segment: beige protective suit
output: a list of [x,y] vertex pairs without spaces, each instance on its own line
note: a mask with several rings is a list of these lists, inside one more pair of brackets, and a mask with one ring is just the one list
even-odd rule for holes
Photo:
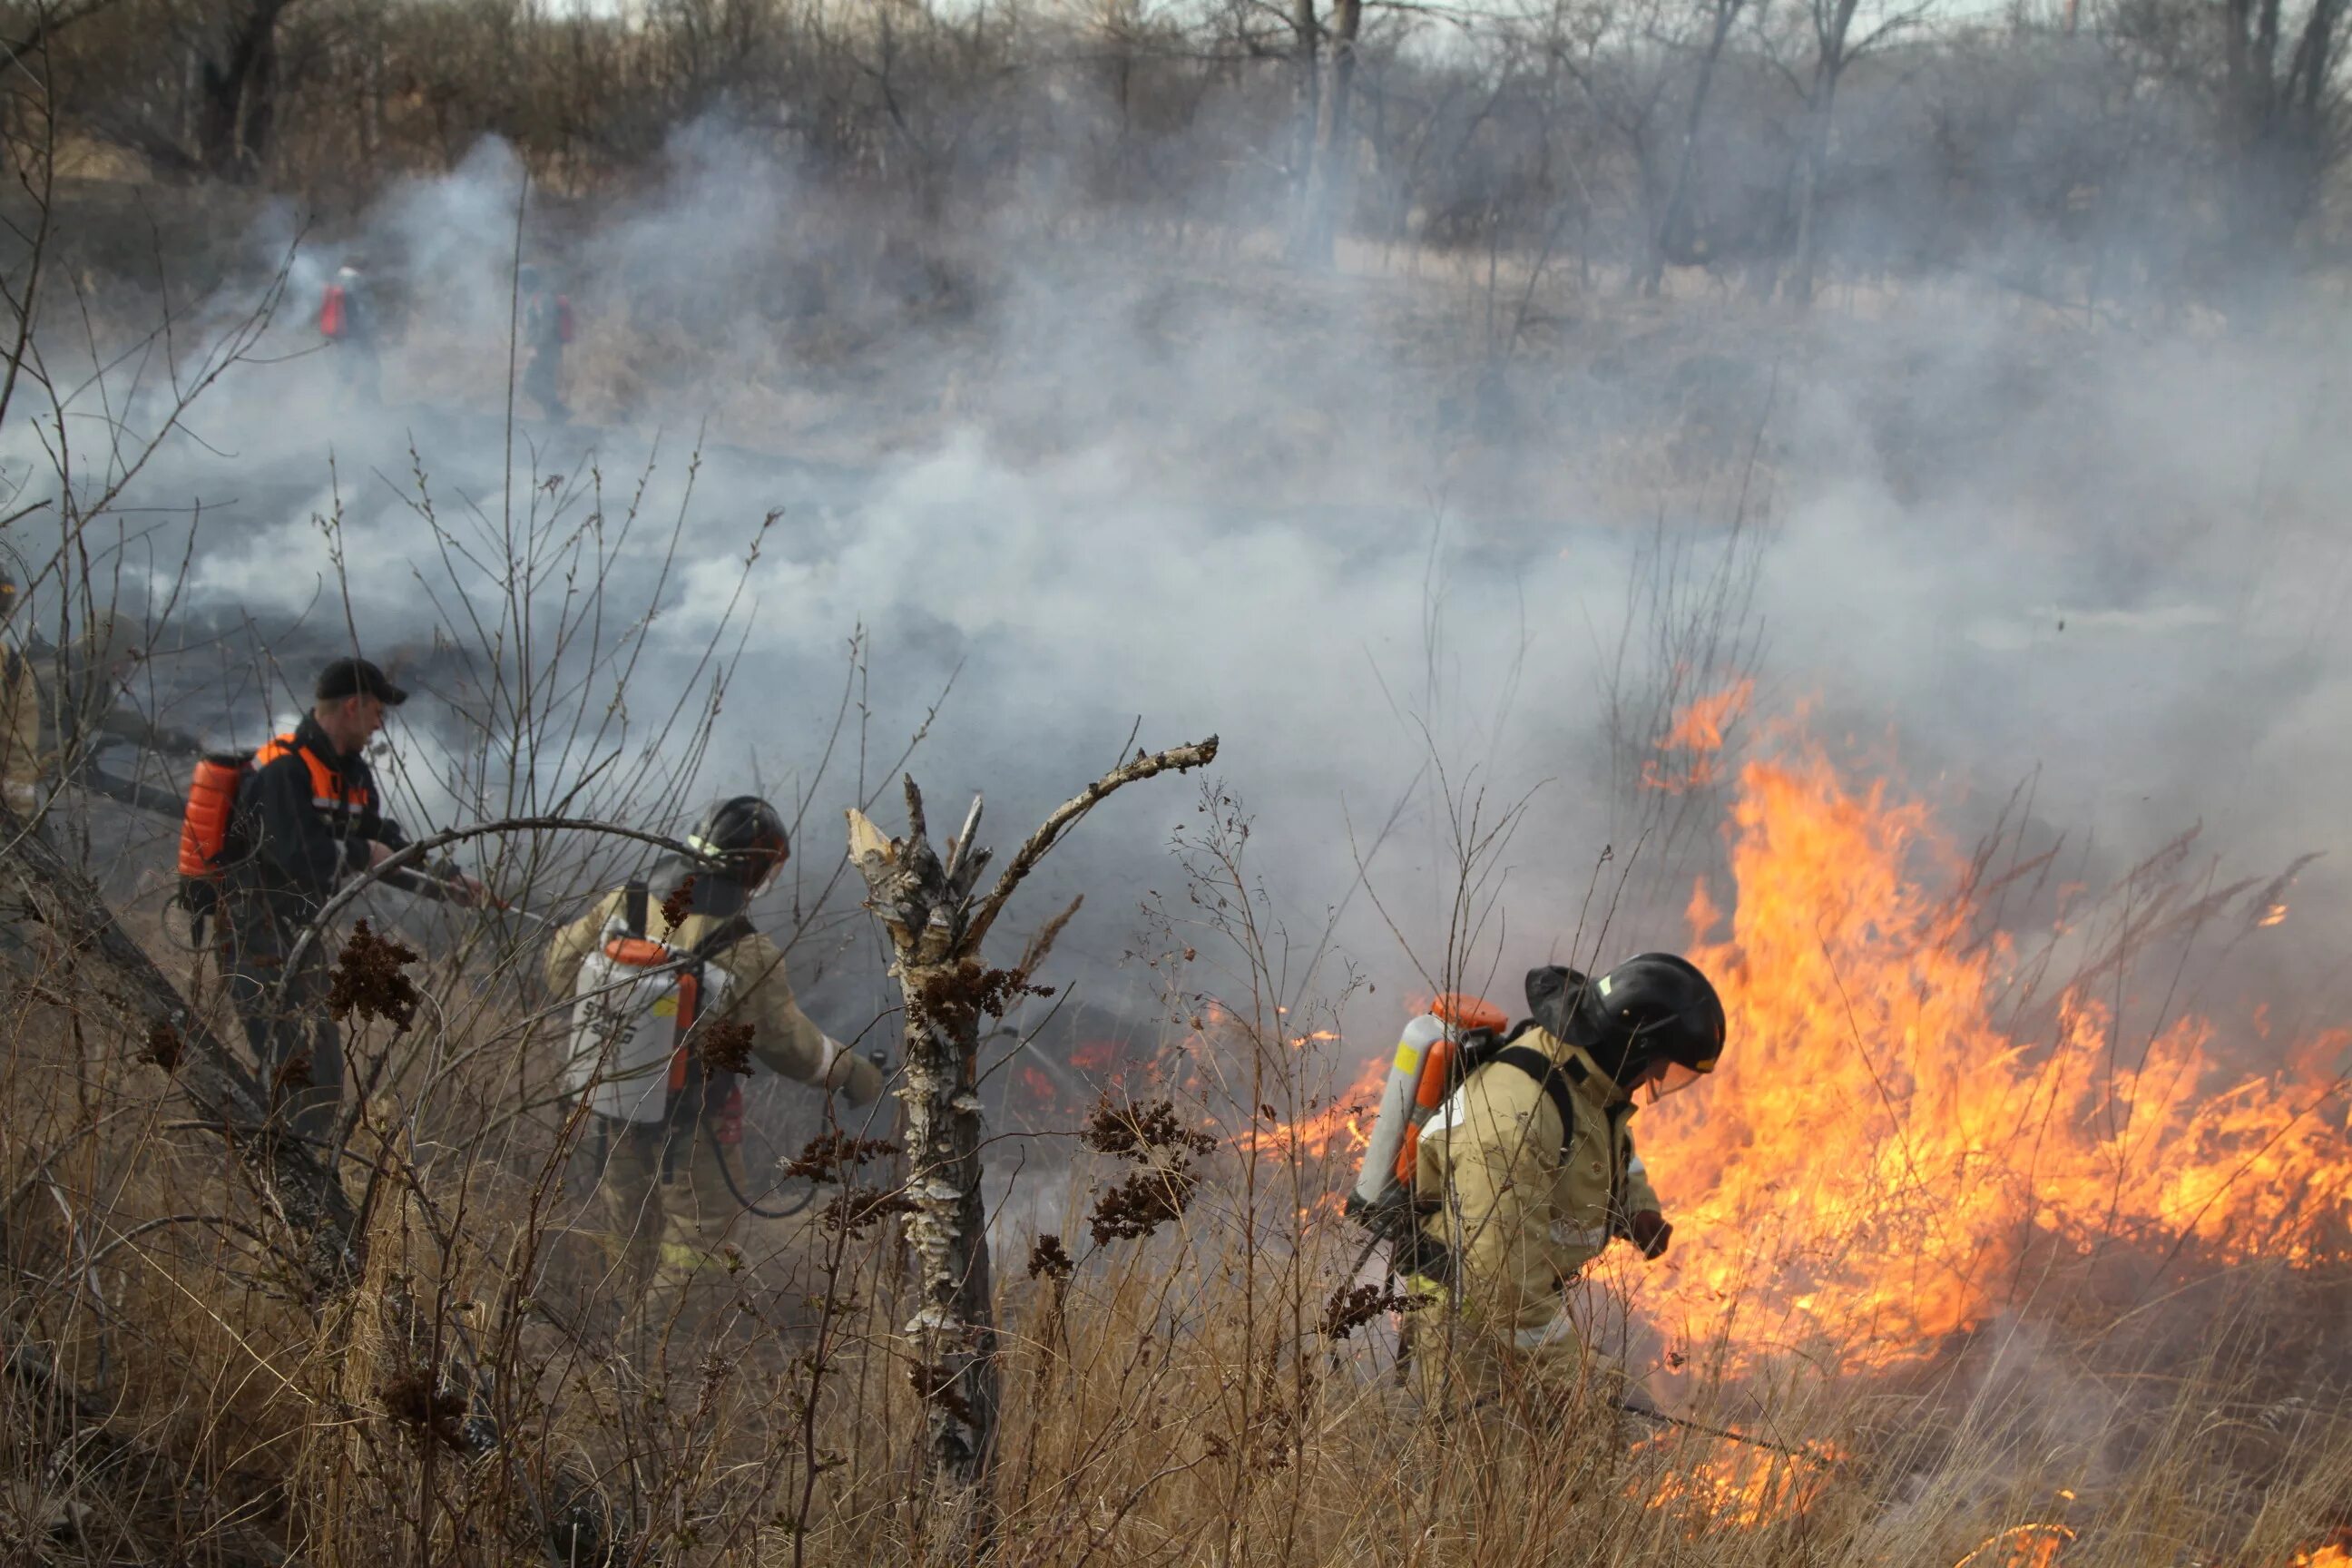
[[37,804],[37,784],[43,771],[40,742],[42,728],[40,690],[29,659],[13,647],[0,647],[0,786],[10,807],[20,814],[30,814]]
[[114,614],[100,611],[68,647],[60,671],[53,647],[44,655],[7,647],[0,679],[0,784],[13,807],[28,812],[37,801],[41,781],[68,778],[88,763],[101,741],[113,740],[154,750],[192,753],[201,749],[196,739],[158,727],[121,703],[121,681],[135,654],[132,640]]
[[1495,1402],[1507,1387],[1539,1400],[1562,1398],[1593,1370],[1567,1310],[1563,1289],[1640,1214],[1662,1208],[1626,1130],[1634,1105],[1584,1051],[1537,1027],[1512,1041],[1559,1065],[1575,1123],[1564,1143],[1560,1113],[1538,1079],[1509,1063],[1491,1062],[1474,1072],[1430,1120],[1421,1133],[1413,1189],[1423,1236],[1451,1250],[1453,1279],[1411,1281],[1429,1305],[1408,1317],[1413,1377],[1431,1410],[1465,1409]]
[[[723,1156],[709,1127],[635,1123],[602,1118],[606,1154],[599,1187],[614,1246],[629,1287],[643,1291],[647,1321],[665,1321],[742,1215],[719,1162]],[[854,1105],[870,1104],[883,1090],[883,1074],[874,1063],[831,1040],[796,1005],[780,950],[765,937],[752,932],[708,961],[732,981],[719,1019],[753,1026],[752,1054],[767,1068],[794,1080],[844,1092]],[[581,967],[622,905],[626,893],[616,889],[583,917],[556,932],[544,964],[548,984],[558,997],[573,994]],[[718,917],[692,913],[672,928],[656,904],[648,910],[648,934],[676,948],[691,949],[721,922]],[[668,1180],[661,1177],[665,1152],[671,1156]]]

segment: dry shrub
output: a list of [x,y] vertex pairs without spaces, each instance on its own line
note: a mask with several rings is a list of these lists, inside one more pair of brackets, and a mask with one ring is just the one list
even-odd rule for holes
[[[784,1170],[833,1192],[793,1222],[741,1222],[674,1319],[637,1321],[584,1183],[562,1186],[569,1126],[560,1106],[520,1106],[514,1087],[549,1070],[543,1045],[440,964],[411,965],[374,959],[428,995],[358,1122],[344,1176],[364,1219],[365,1270],[340,1295],[307,1294],[266,1205],[151,1067],[155,1041],[114,1038],[51,1007],[26,1007],[0,1047],[0,1236],[12,1349],[38,1348],[83,1396],[79,1411],[0,1378],[0,1517],[58,1543],[33,1561],[260,1561],[257,1541],[324,1566],[578,1561],[827,1565],[920,1560],[925,1515],[908,1488],[909,1445],[946,1380],[903,1355],[895,1142],[833,1128]],[[1233,1029],[1213,1043],[1229,1061],[1256,1062],[1225,1112],[1191,1085],[1101,1100],[1075,1140],[1108,1167],[1099,1194],[1078,1173],[1034,1233],[1001,1238],[1022,1268],[999,1290],[1008,1395],[998,1433],[999,1563],[1285,1564],[1585,1561],[1737,1568],[1960,1563],[2104,1568],[2197,1559],[2284,1568],[2347,1519],[2352,1445],[2327,1348],[2344,1281],[2278,1268],[2208,1279],[2130,1319],[1996,1322],[1894,1374],[1835,1377],[1794,1363],[1740,1385],[1709,1383],[1699,1346],[1675,1408],[1810,1458],[1645,1421],[1613,1407],[1608,1377],[1439,1417],[1395,1376],[1402,1291],[1349,1272],[1357,1238],[1333,1210],[1348,1161],[1266,1139],[1259,1110],[1322,1102],[1279,1030]],[[1582,1293],[1596,1344],[1613,1350],[1612,1303],[1597,1285]],[[1065,1227],[1091,1215],[1095,1243],[1073,1255]]]

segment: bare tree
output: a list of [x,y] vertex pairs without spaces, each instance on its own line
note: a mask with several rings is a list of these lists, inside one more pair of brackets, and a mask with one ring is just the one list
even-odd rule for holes
[[1837,92],[1849,67],[1891,38],[1926,20],[1934,0],[1870,1],[1871,21],[1859,37],[1853,32],[1864,0],[1806,0],[1805,18],[1812,45],[1810,76],[1796,82],[1805,106],[1803,132],[1790,201],[1795,258],[1785,287],[1788,297],[1801,306],[1810,305],[1819,249],[1820,192],[1831,146]]
[[[1294,258],[1314,266],[1329,266],[1349,195],[1354,158],[1352,112],[1357,57],[1364,7],[1363,0],[1333,0],[1329,9],[1328,48],[1318,66],[1314,34],[1303,32],[1302,103],[1303,200]],[[1301,27],[1313,26],[1313,0],[1297,0],[1297,18]]]
[[1641,280],[1643,294],[1655,295],[1661,285],[1664,267],[1673,253],[1686,247],[1697,167],[1700,132],[1721,56],[1747,0],[1703,0],[1703,26],[1695,76],[1688,99],[1673,172],[1651,232],[1648,260]]
[[982,810],[978,797],[942,856],[930,846],[920,792],[910,777],[904,781],[909,825],[905,838],[887,838],[858,810],[847,812],[851,853],[889,938],[902,1004],[908,1206],[905,1228],[919,1303],[906,1331],[915,1340],[912,1376],[926,1409],[925,1460],[952,1538],[976,1545],[992,1535],[995,1517],[987,1489],[999,1395],[992,1281],[982,1195],[978,1058],[981,1017],[998,1015],[1032,990],[1030,979],[1076,905],[1047,922],[1011,969],[988,969],[980,954],[991,928],[1025,876],[1096,805],[1128,784],[1213,762],[1219,743],[1213,735],[1197,743],[1135,756],[1057,808],[1024,844],[984,900],[973,893],[991,856],[975,843]]
[[2298,29],[2284,26],[2283,0],[2227,0],[2223,12],[2224,125],[2238,167],[2230,187],[2232,240],[2243,259],[2266,258],[2287,242],[2318,202],[2326,170],[2336,153],[2335,76],[2346,9],[2343,0],[2313,0]]
[[205,169],[218,177],[249,178],[262,172],[275,134],[278,69],[278,27],[294,0],[244,0],[219,16],[215,51],[200,66],[201,96],[197,123],[200,157]]

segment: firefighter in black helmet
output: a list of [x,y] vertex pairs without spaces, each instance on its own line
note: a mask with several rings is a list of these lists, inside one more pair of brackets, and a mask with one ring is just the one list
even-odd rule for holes
[[1696,967],[1675,954],[1643,953],[1594,978],[1563,967],[1535,969],[1526,980],[1531,1018],[1463,1082],[1421,1131],[1413,1186],[1422,1239],[1411,1282],[1430,1306],[1411,1319],[1413,1365],[1424,1397],[1435,1410],[1495,1404],[1506,1388],[1571,1387],[1585,1369],[1581,1341],[1568,1314],[1563,1289],[1614,1239],[1626,1239],[1650,1260],[1664,1256],[1673,1233],[1627,1129],[1637,1105],[1688,1086],[1715,1068],[1726,1042],[1726,1012],[1713,986]]
[[[695,955],[726,976],[725,998],[713,1021],[751,1025],[751,1052],[759,1062],[784,1077],[841,1093],[853,1107],[872,1104],[885,1088],[881,1068],[827,1036],[797,1006],[780,949],[750,924],[745,910],[790,858],[786,826],[772,805],[757,796],[739,795],[715,805],[685,840],[699,858],[681,866],[646,920],[646,936]],[[741,1210],[719,1139],[740,1080],[728,1074],[708,1080],[691,1061],[690,1079],[677,1097],[605,1108],[626,1114],[597,1114],[605,1161],[599,1187],[620,1262],[633,1288],[643,1290],[647,1321],[665,1321],[740,1220]],[[555,934],[546,964],[549,983],[560,996],[573,994],[583,964],[599,947],[629,896],[626,889],[614,890],[593,911]]]

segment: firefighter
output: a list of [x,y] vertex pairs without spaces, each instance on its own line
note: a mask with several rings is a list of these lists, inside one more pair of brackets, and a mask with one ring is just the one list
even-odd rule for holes
[[[341,658],[328,664],[316,679],[313,707],[293,731],[275,737],[255,754],[253,771],[236,793],[237,841],[245,849],[225,874],[217,932],[224,984],[245,1026],[257,1063],[299,1133],[322,1142],[333,1136],[345,1072],[339,1034],[327,1010],[328,966],[322,943],[313,939],[289,972],[287,956],[343,879],[380,865],[406,843],[400,827],[384,815],[364,750],[407,694],[364,658]],[[454,875],[445,895],[463,905],[487,900],[479,882]]]
[[[841,1093],[853,1107],[871,1105],[885,1088],[881,1068],[827,1036],[794,1001],[781,950],[751,926],[744,911],[789,859],[789,840],[781,816],[766,800],[746,795],[718,803],[686,842],[704,859],[687,867],[647,920],[647,935],[674,948],[692,952],[726,975],[726,996],[712,1022],[750,1024],[751,1056],[783,1077]],[[731,1074],[706,1081],[696,1061],[681,1086],[649,1121],[593,1112],[590,1145],[604,1152],[600,1190],[611,1241],[632,1295],[642,1301],[646,1325],[664,1323],[676,1312],[739,1218],[743,1198],[720,1142],[722,1118],[740,1115]],[[629,898],[621,889],[552,938],[545,972],[555,994],[572,995],[582,968]]]
[[[100,611],[58,659],[54,647],[34,638],[26,647],[11,643],[0,656],[0,701],[5,702],[5,723],[0,726],[0,776],[12,806],[23,814],[38,809],[42,782],[85,782],[99,746],[111,741],[165,753],[194,756],[203,750],[196,737],[156,724],[122,701],[125,682],[137,662],[137,648],[110,612]],[[14,598],[13,585],[0,598]]]
[[189,733],[153,723],[123,700],[127,682],[139,662],[139,649],[113,614],[102,611],[94,616],[87,630],[69,647],[60,668],[62,686],[54,700],[45,704],[45,746],[60,776],[70,778],[84,772],[102,743],[118,742],[142,750],[187,757],[202,753],[202,740]]
[[18,597],[14,576],[0,567],[0,795],[14,812],[28,816],[37,808],[37,785],[40,773],[40,699],[31,660],[17,645],[14,617]]
[[558,291],[545,270],[537,266],[525,266],[517,277],[523,301],[522,338],[528,359],[523,380],[523,391],[540,404],[548,417],[561,423],[568,418],[568,409],[561,397],[560,380],[564,350],[573,335],[572,307],[567,296]]
[[1413,1183],[1416,1210],[1425,1215],[1403,1259],[1409,1284],[1426,1308],[1410,1315],[1410,1361],[1425,1403],[1434,1411],[1497,1410],[1510,1394],[1556,1411],[1592,1369],[1568,1310],[1564,1289],[1614,1239],[1624,1238],[1652,1261],[1664,1255],[1673,1231],[1627,1131],[1637,1094],[1654,1100],[1713,1070],[1725,1043],[1726,1015],[1713,986],[1696,967],[1675,954],[1645,953],[1591,979],[1559,966],[1531,971],[1526,985],[1532,1017],[1470,1074],[1422,1130]]
[[380,401],[381,357],[380,318],[362,259],[356,257],[346,258],[322,294],[318,325],[329,345],[344,401],[373,406]]

